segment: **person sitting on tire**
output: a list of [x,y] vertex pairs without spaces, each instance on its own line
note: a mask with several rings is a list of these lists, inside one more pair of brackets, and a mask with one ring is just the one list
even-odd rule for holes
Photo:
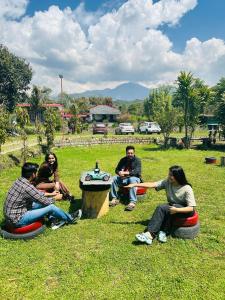
[[[59,176],[58,165],[58,161],[56,156],[55,153],[49,152],[51,153],[46,154],[45,159],[45,161],[41,164],[36,178],[34,183],[37,189],[48,191],[59,191],[62,196],[62,199],[66,199],[70,201],[74,201],[74,196],[70,193],[68,189],[65,185],[60,179]],[[53,181],[51,178],[53,175]]]
[[34,187],[32,183],[35,179],[38,167],[37,164],[26,162],[22,167],[22,176],[15,181],[9,191],[6,198],[3,211],[6,222],[16,227],[21,227],[32,223],[42,218],[47,215],[53,217],[58,220],[64,221],[67,223],[75,223],[81,216],[81,210],[77,211],[72,214],[65,212],[53,204],[57,198],[58,195],[57,192],[50,193],[47,195],[55,197],[55,199],[46,197],[44,193],[38,190]]
[[[115,172],[117,175],[113,177],[113,182],[111,188],[110,194],[112,199],[110,203],[110,206],[114,206],[118,204],[119,204],[118,194],[118,190],[120,186],[122,186],[133,183],[135,184],[140,182],[141,180],[141,160],[137,157],[135,155],[135,150],[134,146],[127,146],[126,149],[126,156],[121,159],[118,164],[115,170]],[[131,188],[129,192],[129,202],[128,206],[124,209],[127,211],[132,211],[135,207],[137,201],[136,188]]]
[[158,191],[164,189],[165,189],[168,203],[157,206],[150,220],[146,231],[142,233],[136,235],[136,239],[141,242],[151,245],[154,238],[158,237],[159,242],[167,242],[167,236],[170,232],[171,228],[171,224],[172,218],[175,214],[180,217],[188,217],[193,216],[196,203],[194,195],[192,188],[190,184],[187,180],[184,172],[182,167],[176,165],[169,168],[169,173],[167,179],[156,182],[134,183],[128,185],[127,188],[140,187],[154,188]]

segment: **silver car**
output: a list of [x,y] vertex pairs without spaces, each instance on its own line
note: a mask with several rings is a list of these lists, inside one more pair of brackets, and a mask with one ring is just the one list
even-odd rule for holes
[[115,130],[115,134],[134,134],[135,131],[133,125],[130,123],[120,123],[118,127]]
[[139,133],[151,134],[154,133],[160,134],[161,133],[161,129],[158,123],[156,122],[144,122],[140,123],[138,131],[139,131]]

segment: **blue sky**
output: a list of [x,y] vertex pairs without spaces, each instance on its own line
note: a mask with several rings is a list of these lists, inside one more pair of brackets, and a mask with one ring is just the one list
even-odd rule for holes
[[95,1],[91,0],[81,1],[75,0],[1,0],[0,21],[0,42],[5,45],[13,52],[29,61],[34,71],[32,83],[41,86],[46,85],[52,89],[55,95],[59,92],[59,83],[58,74],[64,74],[64,90],[69,93],[78,92],[91,89],[98,89],[117,86],[121,83],[131,81],[140,83],[148,87],[156,87],[162,84],[170,84],[174,82],[180,70],[190,71],[210,85],[215,84],[224,75],[225,65],[225,22],[224,18],[225,0],[160,0],[156,1],[148,0],[99,0]]
[[[185,46],[186,41],[194,36],[199,38],[201,40],[206,40],[215,37],[225,40],[225,0],[199,0],[196,8],[185,15],[177,26],[170,27],[168,26],[162,26],[162,30],[170,37],[174,44],[174,50],[181,52]],[[41,0],[31,0],[27,9],[27,14],[32,16],[37,10],[47,10],[52,5],[56,5],[63,9],[69,6],[74,10],[83,1],[85,5],[85,8],[89,11],[94,11],[101,9],[106,12],[118,7],[127,0],[108,1],[102,0],[88,0],[84,1],[78,0]]]

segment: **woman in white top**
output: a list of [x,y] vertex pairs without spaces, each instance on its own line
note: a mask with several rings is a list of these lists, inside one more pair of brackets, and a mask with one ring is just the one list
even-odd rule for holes
[[178,166],[171,166],[169,170],[168,178],[157,182],[134,183],[128,185],[129,188],[134,187],[141,187],[154,188],[158,191],[165,188],[168,204],[159,205],[155,210],[149,223],[146,231],[142,233],[136,235],[136,239],[141,242],[146,243],[149,245],[152,244],[153,239],[158,235],[158,240],[165,243],[167,239],[166,235],[170,232],[172,216],[175,214],[177,214],[182,217],[188,217],[194,215],[194,208],[196,205],[194,194],[191,186],[188,182],[182,167]]

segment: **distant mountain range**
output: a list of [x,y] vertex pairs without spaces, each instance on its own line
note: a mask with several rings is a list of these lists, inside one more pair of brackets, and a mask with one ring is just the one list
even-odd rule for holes
[[70,96],[78,98],[79,97],[112,97],[113,100],[121,100],[128,101],[137,100],[142,100],[148,96],[150,90],[147,88],[139,84],[128,82],[130,83],[125,83],[120,85],[113,89],[109,89],[109,88],[101,90],[91,90],[81,93],[70,94]]

